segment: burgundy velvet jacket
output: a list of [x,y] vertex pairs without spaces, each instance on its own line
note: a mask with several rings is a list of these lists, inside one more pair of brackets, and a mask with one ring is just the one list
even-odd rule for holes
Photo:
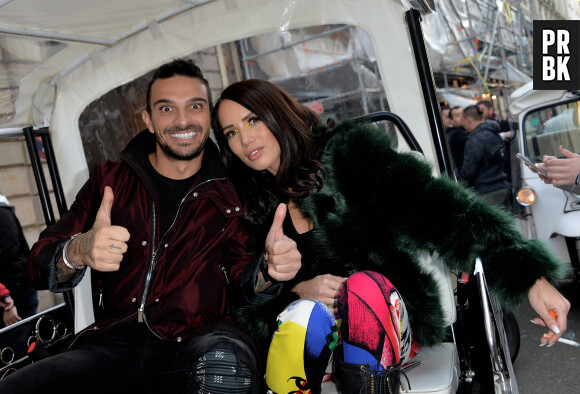
[[95,332],[139,317],[156,335],[164,339],[177,342],[194,336],[207,327],[228,319],[227,312],[230,301],[241,302],[240,281],[244,268],[253,260],[246,248],[248,234],[242,229],[240,202],[221,162],[215,145],[209,139],[204,151],[200,183],[190,189],[180,206],[172,226],[165,234],[160,234],[159,198],[153,183],[144,170],[143,164],[155,147],[155,138],[150,132],[144,131],[135,137],[124,150],[120,161],[106,161],[96,166],[68,212],[55,224],[41,233],[39,241],[33,246],[28,263],[28,273],[36,288],[58,292],[71,289],[81,280],[84,270],[78,272],[70,282],[59,284],[56,278],[55,265],[61,255],[64,244],[72,235],[90,230],[101,201],[105,185],[111,186],[114,193],[111,223],[128,229],[131,236],[119,270],[115,272],[92,272],[93,301],[96,321],[88,330]]

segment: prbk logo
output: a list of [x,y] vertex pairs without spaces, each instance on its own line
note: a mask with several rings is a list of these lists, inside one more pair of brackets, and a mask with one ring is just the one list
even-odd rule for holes
[[533,20],[533,90],[571,90],[580,89],[580,21],[574,20]]

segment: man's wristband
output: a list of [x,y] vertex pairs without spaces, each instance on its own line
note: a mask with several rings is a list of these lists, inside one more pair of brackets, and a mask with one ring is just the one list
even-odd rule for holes
[[580,173],[579,173],[576,178],[575,183],[575,185],[580,185]]
[[66,266],[71,269],[78,270],[76,271],[86,268],[86,266],[78,266],[73,263],[70,259],[69,255],[68,254],[68,248],[70,244],[77,236],[81,234],[82,233],[78,233],[74,235],[68,240],[67,240],[63,248],[63,253],[62,255],[63,261],[65,265]]

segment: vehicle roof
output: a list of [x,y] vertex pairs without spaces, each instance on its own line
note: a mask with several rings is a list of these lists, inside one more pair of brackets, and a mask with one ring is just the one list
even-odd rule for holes
[[28,126],[41,127],[50,126],[58,167],[68,169],[61,176],[68,199],[72,198],[88,174],[78,123],[80,115],[87,105],[111,90],[149,72],[164,63],[221,44],[260,34],[325,24],[349,24],[361,27],[370,34],[390,110],[401,116],[415,132],[428,160],[436,163],[435,153],[413,51],[409,42],[404,12],[419,1],[383,0],[205,0],[0,0],[0,45],[3,49],[0,64],[0,130]]
[[[212,0],[55,0],[48,1],[33,0],[0,1],[0,46],[5,50],[0,52],[0,87],[1,127],[28,125],[42,126],[48,120],[41,118],[50,114],[33,114],[31,109],[35,100],[35,111],[50,111],[54,89],[65,76],[88,62],[92,62],[96,68],[104,61],[99,55],[116,47],[132,45],[147,45],[146,41],[153,41],[160,38],[164,29],[174,23],[173,18],[184,15],[205,3],[225,3]],[[133,73],[142,73],[156,64],[153,58],[152,63],[141,67],[131,67]],[[138,37],[146,35],[149,39],[138,42]],[[118,84],[129,75],[119,75]],[[50,108],[37,108],[43,105]]]
[[567,97],[569,95],[572,99],[572,95],[563,90],[533,90],[533,82],[529,82],[513,92],[510,97],[509,111],[512,115],[517,116],[524,111],[533,108],[549,104]]

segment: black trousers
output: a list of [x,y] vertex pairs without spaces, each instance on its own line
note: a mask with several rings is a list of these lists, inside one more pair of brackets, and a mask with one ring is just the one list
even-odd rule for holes
[[249,345],[232,333],[221,331],[215,331],[195,338],[186,343],[170,343],[156,337],[140,324],[139,326],[103,335],[89,344],[40,360],[13,373],[0,380],[0,393],[5,394],[31,393],[35,394],[56,393],[204,393],[257,393],[259,380],[254,353]]

